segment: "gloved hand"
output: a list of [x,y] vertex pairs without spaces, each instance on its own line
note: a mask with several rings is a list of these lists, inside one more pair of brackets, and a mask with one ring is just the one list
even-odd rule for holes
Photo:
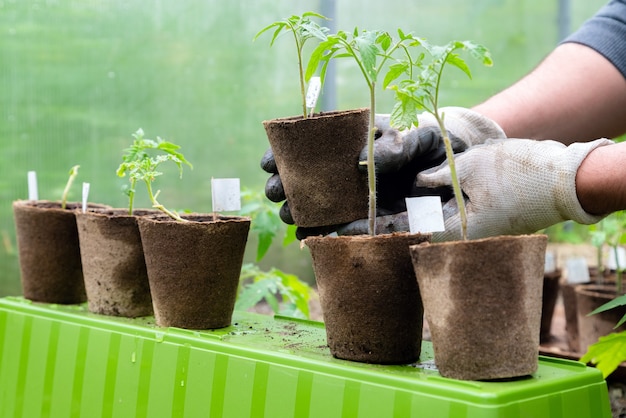
[[[446,187],[441,190],[430,190],[415,186],[416,175],[423,170],[439,165],[445,160],[445,149],[442,135],[435,118],[430,113],[423,113],[418,116],[419,122],[418,127],[400,131],[391,127],[389,115],[376,115],[376,125],[378,132],[374,147],[374,155],[377,177],[377,208],[379,216],[387,215],[406,211],[405,197],[443,194],[446,199],[450,195]],[[502,129],[493,121],[471,110],[459,107],[446,107],[439,110],[444,114],[444,121],[455,153],[459,153],[474,145],[483,143],[486,139],[507,138]],[[367,162],[367,146],[361,151],[360,162]],[[365,171],[368,167],[361,163],[360,168]]]
[[[595,148],[614,143],[606,138],[587,143],[575,143],[569,146],[555,141],[541,141],[522,139],[509,139],[489,142],[483,145],[476,146],[455,157],[455,164],[461,188],[465,196],[468,239],[474,239],[498,235],[511,235],[532,233],[565,220],[572,220],[582,224],[596,223],[604,217],[588,214],[581,206],[577,197],[575,180],[577,171],[584,158]],[[444,204],[445,232],[433,233],[433,242],[461,239],[460,219],[455,199],[453,198]],[[440,166],[419,174],[417,178],[417,184],[424,187],[451,186],[450,167],[445,163]]]
[[[441,195],[446,201],[451,195],[448,187],[434,189],[416,186],[415,179],[418,172],[437,165],[445,160],[445,150],[440,130],[434,117],[426,112],[419,116],[419,127],[401,131],[390,127],[389,115],[378,114],[375,125],[377,129],[374,153],[377,176],[377,209],[379,217],[377,229],[381,232],[406,231],[408,227],[405,197],[428,195]],[[503,130],[493,121],[471,110],[458,107],[447,107],[439,110],[445,114],[445,123],[455,152],[461,152],[473,145],[478,144],[489,138],[506,138]],[[265,193],[270,201],[279,202],[285,200],[285,194],[271,149],[268,149],[261,160],[261,168],[272,175],[266,183]],[[340,234],[350,235],[367,233],[367,220],[359,220],[347,225],[305,229],[299,227],[296,235],[301,239],[314,234],[331,232],[337,229]],[[287,201],[280,209],[280,217],[287,224],[294,224]],[[360,157],[360,161],[367,161],[367,150],[365,146]],[[366,170],[366,165],[360,165],[361,169]]]

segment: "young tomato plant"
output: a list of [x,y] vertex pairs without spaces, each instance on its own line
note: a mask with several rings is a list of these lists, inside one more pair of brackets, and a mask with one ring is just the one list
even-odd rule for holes
[[[169,210],[157,201],[160,190],[154,193],[152,187],[152,182],[163,173],[156,171],[160,164],[167,161],[172,161],[178,166],[181,179],[182,177],[182,164],[185,164],[192,168],[192,166],[178,150],[180,147],[173,143],[165,141],[159,137],[155,140],[148,139],[144,138],[144,133],[141,128],[133,134],[134,140],[123,156],[123,160],[117,170],[117,176],[122,177],[128,174],[130,183],[130,187],[127,192],[129,199],[129,214],[132,215],[137,180],[145,183],[150,200],[155,208],[163,212],[174,219],[182,222],[187,221],[182,218],[174,211]],[[149,152],[157,154],[152,157]]]
[[[460,215],[463,240],[467,240],[467,219],[464,200],[455,167],[452,146],[444,123],[445,115],[439,111],[439,95],[443,71],[447,64],[457,67],[471,79],[471,72],[465,60],[458,55],[457,51],[465,50],[469,52],[471,56],[477,59],[487,66],[492,66],[491,55],[485,47],[469,41],[452,41],[443,46],[431,45],[422,38],[415,45],[421,45],[432,58],[428,63],[424,61],[425,55],[422,51],[417,57],[405,60],[392,65],[384,81],[383,87],[393,89],[396,94],[396,102],[391,114],[391,124],[399,129],[405,129],[418,125],[418,112],[425,111],[434,116],[441,131],[445,146],[447,160],[451,171],[453,190]],[[395,85],[388,85],[403,75],[407,76]]]
[[320,43],[311,55],[305,76],[306,81],[316,72],[320,64],[322,65],[321,73],[322,85],[330,61],[334,58],[352,58],[356,63],[364,78],[369,90],[370,102],[370,116],[368,129],[367,150],[367,163],[369,198],[368,228],[370,235],[374,235],[376,230],[376,184],[374,158],[375,115],[376,109],[376,90],[378,77],[387,62],[393,58],[393,54],[398,50],[405,50],[408,54],[408,47],[418,42],[412,35],[405,35],[402,31],[398,31],[399,39],[395,40],[387,31],[360,31],[356,27],[351,35],[343,31],[333,35],[329,35],[325,41]]
[[306,42],[313,38],[323,41],[326,39],[326,35],[329,29],[319,25],[311,18],[316,18],[328,20],[325,16],[312,12],[304,12],[301,16],[293,15],[280,21],[274,22],[260,30],[255,36],[254,40],[267,31],[274,29],[273,35],[269,45],[272,46],[276,40],[281,34],[290,32],[293,36],[297,52],[299,75],[303,117],[307,118],[307,110],[304,71],[304,67],[303,50]]
[[67,200],[69,193],[70,188],[78,174],[79,165],[74,165],[71,169],[69,173],[69,177],[65,187],[62,194],[61,204],[61,208],[64,209],[66,208]]

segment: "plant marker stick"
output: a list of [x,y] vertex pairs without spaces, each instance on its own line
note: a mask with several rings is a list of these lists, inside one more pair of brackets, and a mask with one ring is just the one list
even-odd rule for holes
[[427,233],[444,231],[445,227],[441,200],[439,196],[420,196],[422,197],[405,198],[409,222],[410,233],[414,234],[419,233]]
[[89,193],[90,183],[83,182],[82,187],[82,213],[86,212],[88,197]]
[[310,116],[313,116],[316,105],[321,89],[321,78],[318,76],[311,78],[309,84],[306,96],[306,107],[310,109]]
[[227,178],[217,179],[211,178],[212,192],[212,199],[213,211],[214,213],[228,211],[237,211],[241,209],[240,188],[240,178]]
[[34,171],[28,171],[27,175],[28,187],[28,199],[33,201],[38,200],[38,189],[36,172]]

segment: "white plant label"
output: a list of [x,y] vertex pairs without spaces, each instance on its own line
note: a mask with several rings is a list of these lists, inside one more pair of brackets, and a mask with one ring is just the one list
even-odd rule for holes
[[306,97],[306,107],[310,109],[313,114],[321,89],[321,81],[320,77],[316,76],[311,78],[308,87]]
[[575,284],[588,282],[590,281],[588,265],[584,257],[575,257],[573,258],[569,258],[566,262],[567,282]]
[[82,187],[82,213],[86,213],[88,198],[90,186],[90,183],[83,182]]
[[555,254],[552,252],[546,252],[545,256],[544,273],[551,273],[555,271],[556,271],[556,263]]
[[237,211],[241,209],[240,182],[240,178],[223,178],[221,179],[211,179],[213,212]]
[[28,189],[28,200],[34,201],[39,200],[38,197],[38,189],[36,172],[34,171],[28,171],[27,175]]
[[436,196],[424,196],[418,197],[406,198],[406,202],[408,214],[410,233],[427,233],[444,231],[445,227],[442,206],[440,197]]
[[615,252],[616,250],[612,247],[609,248],[607,263],[607,267],[612,270],[617,270],[617,268],[624,269],[626,266],[626,248],[619,246],[617,248],[617,258]]

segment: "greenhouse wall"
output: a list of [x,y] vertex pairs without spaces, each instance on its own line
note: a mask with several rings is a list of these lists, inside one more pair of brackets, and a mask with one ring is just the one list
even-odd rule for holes
[[[383,1],[329,0],[298,2],[291,0],[187,0],[183,1],[143,0],[0,0],[0,231],[2,242],[0,249],[0,296],[21,294],[11,201],[27,198],[27,171],[37,171],[40,199],[59,200],[71,166],[81,165],[77,182],[91,183],[90,201],[121,207],[127,204],[122,188],[128,181],[115,175],[123,150],[130,144],[132,134],[141,127],[150,138],[159,136],[179,144],[195,168],[185,171],[181,180],[176,173],[158,179],[155,186],[161,190],[160,201],[177,209],[211,212],[210,178],[240,177],[242,188],[261,194],[267,175],[259,168],[259,160],[268,145],[261,121],[275,117],[296,115],[299,110],[299,92],[295,52],[290,38],[279,39],[269,48],[270,35],[253,41],[254,35],[270,22],[310,10],[329,15],[334,30],[370,29],[405,30],[440,44],[452,39],[471,39],[490,48],[496,65],[491,68],[473,67],[473,80],[450,76],[441,96],[443,105],[472,106],[509,85],[533,68],[558,42],[561,36],[577,27],[603,5],[604,0],[459,0]],[[367,89],[348,62],[338,66],[321,97],[326,110],[368,106]],[[308,254],[295,244],[283,249],[278,242],[262,262],[296,274],[311,283],[313,277]],[[390,111],[392,92],[380,92],[379,112]],[[251,235],[246,259],[254,260],[256,240]],[[80,200],[80,186],[74,186],[70,200]],[[137,206],[148,206],[148,199],[139,192]]]

